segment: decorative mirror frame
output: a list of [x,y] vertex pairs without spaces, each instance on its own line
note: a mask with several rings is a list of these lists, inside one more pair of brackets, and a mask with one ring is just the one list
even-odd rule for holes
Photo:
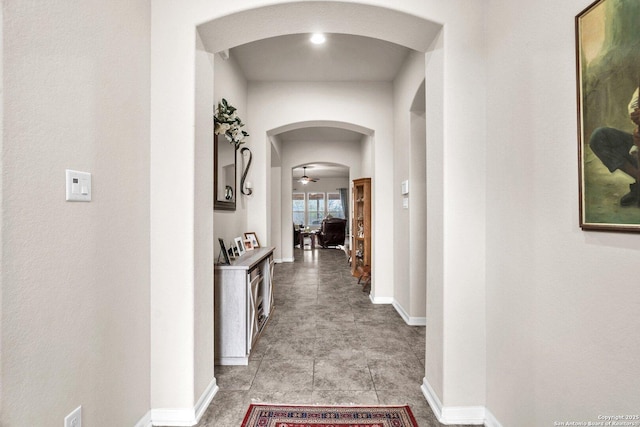
[[[236,210],[237,190],[237,147],[235,147],[224,138],[219,139],[217,135],[214,134],[214,143],[213,147],[214,159],[214,171],[213,169],[214,180],[213,184],[214,190],[213,194],[214,198],[214,210],[234,211]],[[218,200],[218,179],[219,175],[218,154],[218,147],[219,143],[224,144],[229,144],[234,152],[234,170],[233,189],[232,187],[233,195],[232,201]]]

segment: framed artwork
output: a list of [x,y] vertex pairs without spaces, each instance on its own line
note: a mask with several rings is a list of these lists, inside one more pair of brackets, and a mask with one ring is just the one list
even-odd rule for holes
[[235,245],[239,254],[239,256],[243,255],[245,252],[244,242],[242,238],[241,237],[237,237],[234,239]]
[[640,231],[640,165],[639,158],[640,135],[638,131],[640,120],[638,97],[640,82],[640,33],[635,26],[640,19],[640,3],[636,0],[597,0],[575,17],[577,79],[580,227],[585,230],[620,231]]
[[245,232],[244,235],[245,239],[249,239],[251,242],[253,246],[253,248],[259,248],[260,246],[257,236],[255,232]]
[[250,251],[254,249],[254,247],[252,241],[249,239],[244,239],[243,243],[244,243],[245,252],[246,251]]
[[221,251],[220,255],[222,255],[224,260],[224,264],[230,265],[230,259],[229,254],[227,251],[226,246],[223,239],[222,238],[218,238]]

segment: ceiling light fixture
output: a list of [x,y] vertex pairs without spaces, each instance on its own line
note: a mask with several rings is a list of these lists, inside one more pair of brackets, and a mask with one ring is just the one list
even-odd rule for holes
[[303,175],[300,180],[300,182],[304,185],[308,184],[310,182],[310,178],[306,175],[306,167],[303,167]]
[[326,39],[326,37],[321,33],[315,33],[311,36],[310,41],[314,44],[319,45],[325,43]]

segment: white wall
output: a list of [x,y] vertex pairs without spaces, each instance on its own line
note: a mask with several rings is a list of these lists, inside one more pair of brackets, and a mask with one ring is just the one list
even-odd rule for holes
[[[393,199],[394,217],[394,252],[395,256],[394,295],[395,302],[406,321],[412,323],[424,323],[426,314],[426,219],[425,215],[426,201],[425,185],[426,181],[426,127],[423,110],[421,120],[417,120],[411,109],[419,90],[424,94],[423,82],[425,78],[425,53],[412,51],[394,81],[394,194]],[[405,180],[409,181],[410,191],[408,196],[409,208],[403,208],[403,200],[405,196],[401,194],[401,183]]]
[[[247,147],[252,150],[254,136],[253,132],[252,121],[249,117],[247,102],[247,83],[234,57],[230,56],[228,60],[223,60],[220,55],[214,55],[215,59],[214,98],[216,105],[223,98],[239,110],[236,112],[246,126],[242,128],[250,134],[245,143],[240,147]],[[215,211],[214,218],[215,225],[214,229],[215,249],[216,256],[220,251],[217,238],[223,238],[227,246],[234,241],[234,237],[242,237],[243,233],[250,230],[246,228],[246,218],[247,196],[242,195],[240,191],[240,180],[242,172],[242,159],[239,149],[236,154],[237,167],[236,176],[236,211]],[[222,142],[227,143],[223,137]]]
[[[85,424],[131,425],[150,408],[193,408],[211,373],[195,368],[210,350],[195,343],[194,324],[211,305],[193,306],[201,276],[206,270],[208,241],[196,243],[196,232],[207,229],[208,217],[201,212],[202,183],[196,178],[195,113],[196,46],[193,28],[200,22],[270,3],[265,0],[218,2],[152,0],[152,15],[148,2],[108,3],[92,1],[67,5],[49,0],[31,3],[4,1],[3,175],[2,344],[2,425],[56,425],[78,404],[83,404]],[[598,414],[634,412],[640,405],[637,389],[639,340],[636,332],[639,291],[633,280],[638,250],[637,235],[583,232],[578,229],[573,17],[590,1],[425,0],[369,0],[366,4],[391,7],[446,24],[427,60],[427,275],[428,279],[426,380],[445,407],[486,405],[504,426],[550,426],[554,420],[594,420]],[[63,170],[68,167],[94,172],[94,202],[71,205],[61,200]],[[354,18],[348,25],[336,18],[335,25],[371,36],[372,27],[389,37],[403,33],[401,26],[368,26]],[[291,25],[249,25],[237,37],[249,38],[294,29]],[[379,153],[377,131],[373,171],[389,152]],[[280,14],[276,17],[303,26],[309,21]],[[270,129],[265,121],[255,130],[250,113],[252,136]],[[266,191],[255,198],[258,208],[268,206]],[[255,176],[271,181],[265,169]],[[299,120],[297,113],[281,121]]]
[[194,256],[196,261],[194,268],[194,355],[193,392],[195,396],[201,396],[211,383],[213,376],[214,338],[211,332],[214,321],[210,303],[213,299],[213,273],[214,245],[217,241],[210,238],[213,228],[214,219],[213,206],[213,133],[211,106],[215,104],[214,91],[214,55],[202,50],[201,40],[197,39],[198,49],[196,53],[196,80],[195,103],[196,107],[194,159],[195,165],[194,188],[195,199],[194,204]]
[[[392,134],[393,123],[385,118],[392,116],[392,87],[390,83],[364,82],[305,83],[301,82],[286,83],[252,82],[249,87],[249,104],[252,127],[256,135],[265,135],[269,131],[283,127],[292,123],[301,123],[313,121],[344,122],[373,130],[375,141],[372,145],[378,162],[391,158],[393,153]],[[373,266],[372,295],[379,298],[392,297],[392,276],[393,264],[381,261],[393,258],[393,251],[384,238],[382,232],[377,232],[374,223],[373,239]],[[380,203],[374,206],[375,220],[382,224],[390,224],[393,220],[393,211],[386,201],[391,195],[392,168],[384,167],[381,162],[380,167],[374,167],[373,181],[375,185],[376,196]],[[260,234],[266,235],[269,226],[263,213],[265,200],[260,198],[260,193],[269,193],[267,183],[263,181],[255,184],[258,195],[249,201],[248,224]],[[295,164],[282,162],[283,174],[290,167],[310,162],[323,161],[342,163],[339,159],[321,159],[308,150]],[[254,154],[259,160],[270,153],[270,146],[256,144]],[[254,173],[258,176],[265,176],[265,162],[257,162]],[[291,222],[287,216],[287,210],[283,205],[283,225]],[[284,186],[281,194],[291,194]],[[283,227],[283,233],[291,232],[288,228]],[[283,259],[288,257],[283,247]]]
[[487,405],[504,426],[532,426],[553,425],[554,421],[597,421],[598,415],[637,413],[640,406],[637,379],[640,375],[637,356],[640,352],[639,320],[640,290],[635,279],[640,248],[636,234],[584,232],[579,229],[574,17],[592,2],[588,0],[573,0],[561,3],[544,0],[536,2],[489,1],[488,6],[488,165],[487,320],[488,329],[487,352]]
[[[194,260],[189,250],[193,243],[192,210],[193,147],[182,142],[193,140],[194,41],[193,32],[195,25],[217,18],[205,27],[216,36],[207,49],[215,51],[267,36],[311,30],[313,25],[322,22],[326,30],[372,36],[398,42],[424,52],[440,27],[433,22],[446,23],[442,43],[427,62],[426,74],[434,73],[437,103],[427,110],[427,140],[427,161],[434,154],[444,160],[428,174],[428,201],[441,203],[427,214],[434,214],[427,229],[435,232],[435,239],[428,238],[429,288],[433,290],[432,306],[427,305],[427,317],[434,317],[427,343],[431,357],[427,360],[426,379],[445,406],[483,404],[485,396],[484,317],[485,202],[484,25],[482,2],[464,0],[416,2],[412,0],[371,0],[366,3],[336,2],[280,2],[264,9],[249,9],[267,4],[265,0],[247,0],[221,4],[196,1],[178,4],[169,0],[154,0],[152,19],[151,156],[151,231],[166,240],[152,239],[151,266],[153,311],[171,301],[179,306],[170,315],[153,317],[154,329],[164,326],[179,332],[180,343],[189,335],[188,306],[180,300],[179,293],[193,287],[192,271]],[[256,191],[248,205],[248,226],[267,236],[271,212],[268,188],[271,182],[269,141],[266,132],[279,126],[305,120],[344,120],[327,111],[292,111],[284,97],[254,103],[249,94],[249,115],[257,164],[253,172]],[[394,220],[392,210],[384,205],[393,195],[393,173],[387,162],[393,155],[392,107],[390,89],[376,93],[386,112],[382,116],[367,114],[345,120],[375,130],[373,147],[374,229],[377,222],[388,224]],[[161,369],[166,360],[178,371],[189,370],[190,363],[186,353],[171,350],[168,357],[152,358],[152,383],[157,378],[157,388],[152,387],[152,406],[171,400],[180,407],[193,404],[194,397],[183,385],[173,386]],[[393,259],[393,248],[378,233],[374,237],[375,276],[384,284],[379,296],[383,300],[392,297],[393,265],[386,260]],[[312,91],[305,96],[326,99],[329,94]],[[269,105],[271,111],[253,111],[253,105]],[[470,181],[476,185],[472,194],[463,191]],[[396,11],[409,12],[431,20],[427,21]],[[231,31],[242,22],[244,31]],[[171,181],[162,174],[172,169]],[[228,15],[241,10],[248,10],[247,14]],[[395,9],[368,8],[365,4]],[[463,111],[473,112],[460,120]],[[460,268],[460,259],[465,260],[464,269]],[[342,105],[339,110],[352,114]],[[471,203],[475,209],[465,209]]]
[[[149,193],[149,139],[150,5],[149,1],[109,2],[100,1],[64,2],[43,0],[35,2],[3,1],[3,83],[4,125],[2,163],[3,191],[2,325],[2,402],[0,424],[4,426],[62,426],[64,417],[81,404],[85,426],[132,426],[148,411],[150,386]],[[88,203],[65,202],[65,172],[66,168],[92,172],[92,201]]]

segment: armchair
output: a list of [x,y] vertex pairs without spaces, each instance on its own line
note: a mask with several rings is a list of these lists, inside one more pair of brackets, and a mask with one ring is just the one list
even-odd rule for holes
[[294,247],[299,244],[299,232],[298,228],[294,222],[293,227],[293,245]]
[[322,221],[319,233],[317,234],[318,242],[323,248],[330,246],[344,245],[345,241],[345,237],[346,219],[336,218],[327,218]]

